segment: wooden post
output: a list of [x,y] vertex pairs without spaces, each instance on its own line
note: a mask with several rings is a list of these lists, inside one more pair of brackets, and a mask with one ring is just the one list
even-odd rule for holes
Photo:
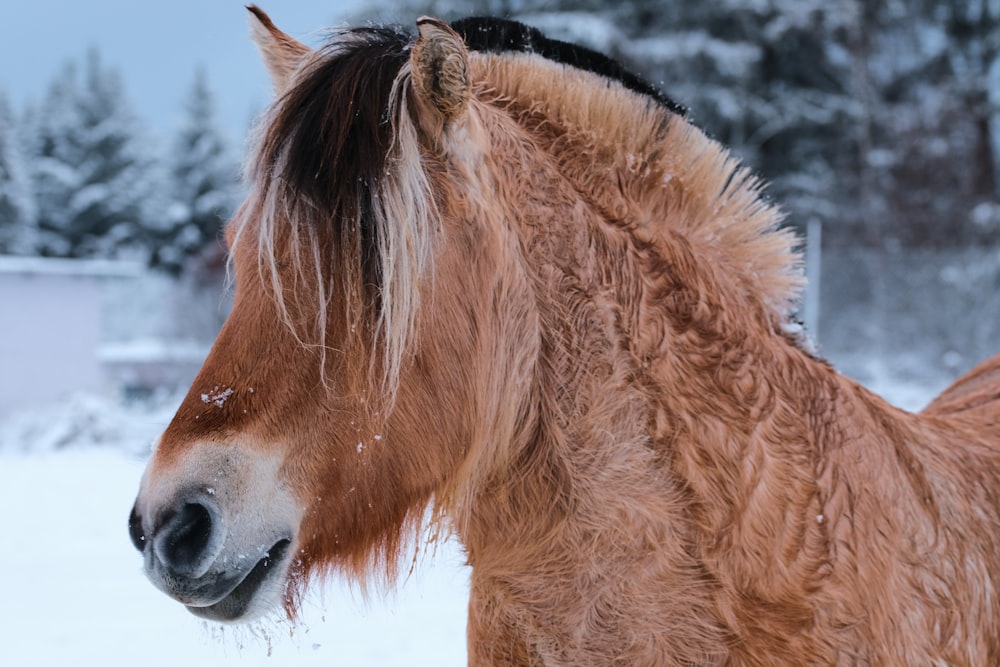
[[822,221],[817,218],[811,218],[807,225],[806,250],[806,270],[807,284],[804,303],[804,323],[807,334],[814,344],[818,345],[819,341],[820,296],[821,268]]

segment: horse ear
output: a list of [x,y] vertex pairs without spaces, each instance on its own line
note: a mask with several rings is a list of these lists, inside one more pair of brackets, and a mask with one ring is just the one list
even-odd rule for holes
[[276,93],[281,94],[289,84],[292,76],[304,59],[310,52],[309,48],[277,28],[266,13],[255,5],[246,5],[247,10],[251,13],[250,21],[251,37],[262,55]]
[[437,111],[445,122],[456,118],[465,110],[470,94],[470,82],[468,70],[468,52],[464,41],[446,22],[425,16],[416,20],[419,34],[411,54],[412,75],[416,91],[421,99],[431,108]]

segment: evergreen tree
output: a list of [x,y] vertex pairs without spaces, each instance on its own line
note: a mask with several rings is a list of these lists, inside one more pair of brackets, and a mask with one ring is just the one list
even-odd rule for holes
[[20,140],[14,124],[14,119],[5,96],[0,93],[0,254],[31,254],[36,248],[35,207]]
[[30,154],[32,159],[32,181],[37,203],[38,253],[47,256],[68,256],[72,254],[73,244],[69,236],[70,223],[69,204],[72,194],[79,186],[80,177],[76,167],[80,157],[72,137],[77,125],[75,107],[79,87],[75,66],[68,62],[50,83],[44,102],[34,115],[25,115],[26,124],[31,126]]
[[917,0],[905,3],[898,0],[885,3],[863,3],[866,32],[866,75],[873,82],[869,105],[872,109],[872,144],[875,160],[868,180],[875,184],[873,203],[887,235],[906,245],[946,246],[973,242],[979,237],[974,218],[979,202],[1000,200],[1000,108],[996,82],[991,84],[990,71],[1000,75],[1000,4],[983,0]]
[[185,106],[185,117],[174,144],[168,167],[170,184],[171,201],[165,212],[165,227],[157,231],[157,241],[151,255],[151,263],[172,273],[180,273],[189,257],[206,252],[218,241],[224,221],[232,214],[239,195],[239,170],[236,161],[232,159],[215,124],[213,100],[204,71],[198,70]]
[[147,239],[144,229],[145,210],[153,190],[149,180],[151,160],[142,153],[136,122],[130,110],[118,74],[102,66],[97,50],[91,50],[87,57],[82,87],[78,81],[75,66],[68,64],[51,85],[37,125],[35,144],[35,186],[39,201],[39,221],[43,254],[77,257],[109,257],[138,252]]

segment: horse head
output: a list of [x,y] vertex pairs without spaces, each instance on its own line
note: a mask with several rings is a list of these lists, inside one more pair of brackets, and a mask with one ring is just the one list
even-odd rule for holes
[[[248,619],[283,603],[293,613],[296,596],[311,574],[335,566],[360,577],[391,572],[433,497],[443,498],[485,415],[476,413],[476,394],[499,391],[516,402],[519,368],[490,359],[496,338],[519,326],[516,313],[491,311],[489,298],[502,287],[498,269],[458,281],[435,278],[473,261],[482,268],[495,260],[469,255],[485,241],[463,224],[471,213],[446,182],[448,171],[468,166],[469,155],[449,158],[449,135],[465,131],[470,88],[464,43],[444,22],[421,18],[416,39],[391,29],[346,30],[327,48],[313,51],[278,30],[261,11],[251,7],[253,32],[278,94],[247,165],[252,192],[226,228],[236,285],[234,307],[188,394],[154,449],[129,523],[132,539],[154,584],[199,615],[220,620]],[[523,330],[503,345],[531,344]],[[494,423],[488,427],[511,431],[513,425]]]

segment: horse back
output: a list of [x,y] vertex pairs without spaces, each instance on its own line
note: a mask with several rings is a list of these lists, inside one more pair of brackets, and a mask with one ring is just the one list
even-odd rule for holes
[[921,413],[930,416],[959,416],[973,420],[982,426],[1000,442],[1000,354],[981,363],[959,379],[937,397]]

